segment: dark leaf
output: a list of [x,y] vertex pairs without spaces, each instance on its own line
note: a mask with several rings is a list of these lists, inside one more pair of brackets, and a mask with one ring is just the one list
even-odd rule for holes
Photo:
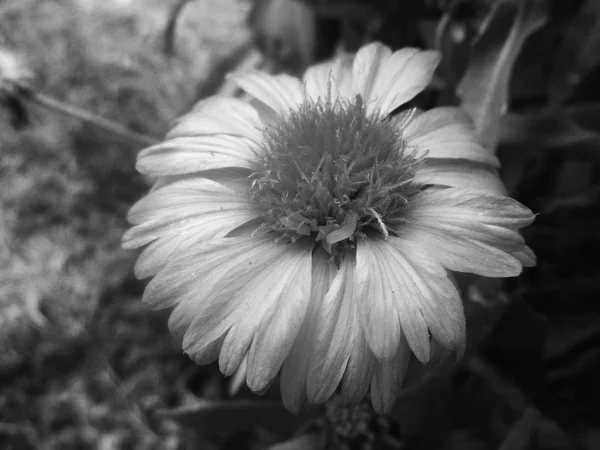
[[24,57],[16,51],[4,47],[0,47],[0,108],[4,108],[7,110],[10,120],[12,126],[17,130],[23,129],[29,125],[29,115],[24,100],[29,96],[31,92],[34,75]]
[[270,447],[269,450],[319,450],[325,448],[326,440],[326,436],[322,433],[316,433],[314,434],[302,435],[287,441],[276,444]]
[[167,24],[165,28],[164,37],[164,52],[167,56],[171,56],[175,54],[175,42],[177,22],[181,14],[184,7],[190,0],[178,0],[174,5],[171,10]]
[[510,114],[503,117],[500,123],[500,138],[502,142],[532,149],[543,148],[564,150],[566,156],[575,159],[600,160],[600,104],[592,103],[552,111],[522,115]]
[[16,95],[7,95],[3,98],[0,97],[0,107],[6,108],[10,118],[11,126],[16,130],[21,130],[27,127],[30,123],[29,113],[26,106],[20,97]]
[[481,350],[486,358],[494,363],[504,376],[510,379],[518,385],[520,389],[526,393],[536,391],[543,376],[543,357],[544,343],[547,332],[547,324],[544,319],[531,308],[528,303],[522,300],[513,300],[506,309],[503,315],[496,323],[493,331],[482,344]]
[[462,106],[472,117],[480,137],[487,148],[491,151],[495,151],[499,132],[498,127],[499,119],[507,111],[509,82],[514,63],[527,37],[545,23],[547,15],[547,3],[543,0],[500,0],[491,11],[484,31],[475,44],[470,64],[457,90],[457,94],[462,98]]
[[309,65],[314,62],[316,47],[316,22],[315,13],[307,6],[294,0],[257,0],[254,5],[249,21],[254,32],[256,42],[258,47],[271,63],[283,68],[294,71],[301,71]]
[[481,20],[485,16],[478,10],[485,6],[481,3],[471,2],[452,2],[451,6],[445,11],[440,19],[435,21],[435,36],[431,45],[442,53],[443,57],[437,69],[437,73],[443,78],[452,90],[452,96],[468,65],[471,51],[471,46],[479,33],[482,26]]
[[538,424],[540,420],[540,414],[535,408],[527,408],[522,416],[512,427],[499,448],[499,450],[527,450],[531,448]]
[[597,386],[600,375],[600,314],[592,311],[571,315],[563,307],[559,314],[550,318],[549,337],[546,342],[544,352],[546,373],[543,381],[543,387],[536,400],[543,412],[554,419],[564,428],[570,430],[580,430],[591,426],[595,428],[600,418],[597,406],[600,399],[600,391]]
[[318,15],[340,19],[363,19],[366,17],[371,17],[376,14],[376,10],[381,6],[366,1],[358,0],[298,0],[310,6]]
[[286,437],[292,436],[299,426],[316,416],[318,412],[295,415],[286,410],[281,402],[243,400],[237,401],[214,401],[200,400],[192,405],[169,410],[160,410],[156,412],[161,416],[170,418],[193,430],[201,436],[212,435],[228,436],[239,431],[261,428],[274,432],[281,436]]
[[566,31],[564,39],[556,55],[554,67],[550,80],[550,102],[554,105],[561,104],[569,98],[580,81],[589,71],[600,63],[600,3],[596,0],[587,0],[583,5],[577,15],[570,23]]

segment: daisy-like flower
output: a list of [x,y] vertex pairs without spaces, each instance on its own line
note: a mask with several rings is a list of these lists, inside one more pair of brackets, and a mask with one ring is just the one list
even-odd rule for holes
[[495,172],[499,160],[478,142],[468,119],[456,108],[442,107],[423,112],[401,108],[428,85],[439,60],[438,53],[409,48],[394,52],[379,43],[361,48],[354,58],[343,58],[309,68],[302,79],[258,72],[231,75],[251,99],[209,97],[176,123],[163,142],[140,152],[137,169],[158,179],[153,190],[132,208],[128,219],[135,225],[124,235],[125,248],[143,247],[135,268],[138,278],[153,277],[144,294],[145,302],[154,308],[174,308],[168,325],[183,340],[183,350],[201,365],[217,360],[224,375],[244,372],[248,388],[261,393],[280,373],[283,402],[295,412],[305,403],[322,403],[338,392],[343,403],[357,403],[368,393],[375,410],[383,413],[392,407],[412,353],[425,364],[440,347],[461,353],[465,344],[464,312],[451,272],[466,272],[488,277],[514,277],[535,260],[518,230],[534,221],[532,211],[504,195],[502,184]]

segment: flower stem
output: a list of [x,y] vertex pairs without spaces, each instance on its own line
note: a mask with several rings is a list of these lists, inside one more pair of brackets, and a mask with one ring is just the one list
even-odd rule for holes
[[100,128],[124,139],[146,146],[158,143],[158,139],[151,136],[133,131],[115,122],[75,106],[67,104],[55,98],[28,90],[22,98],[67,116],[72,117]]

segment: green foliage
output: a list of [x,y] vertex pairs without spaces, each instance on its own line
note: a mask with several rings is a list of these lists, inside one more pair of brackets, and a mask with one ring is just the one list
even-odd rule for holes
[[[0,448],[69,449],[92,448],[183,449],[185,433],[170,420],[153,423],[146,410],[179,402],[190,363],[172,343],[161,316],[150,317],[137,298],[138,285],[129,282],[133,257],[119,247],[126,224],[125,215],[129,206],[147,190],[149,183],[133,169],[138,146],[93,127],[26,103],[31,120],[27,129],[13,131],[4,110],[0,112],[0,415]],[[167,130],[170,122],[194,103],[197,89],[224,51],[216,45],[170,60],[161,54],[159,37],[167,6],[162,2],[100,2],[27,0],[0,3],[0,46],[20,52],[35,75],[33,89],[103,116],[139,132],[159,136]],[[182,35],[190,34],[189,23]]]
[[[108,118],[139,133],[160,137],[175,118],[221,83],[225,71],[239,63],[247,47],[264,51],[264,68],[299,73],[307,64],[333,56],[335,48],[350,51],[375,38],[395,48],[410,45],[440,49],[444,57],[432,86],[415,100],[415,106],[461,104],[471,114],[484,141],[503,161],[502,175],[510,192],[540,215],[525,237],[538,255],[540,266],[505,284],[465,279],[470,342],[466,360],[458,366],[445,364],[424,376],[419,364],[411,363],[408,385],[391,416],[382,419],[366,409],[314,409],[296,418],[280,407],[276,385],[267,392],[263,402],[241,388],[232,402],[216,367],[199,368],[190,363],[166,331],[166,316],[147,311],[139,301],[141,286],[130,278],[133,256],[119,249],[127,210],[150,184],[133,169],[138,146],[90,126],[25,103],[28,115],[21,130],[11,129],[10,99],[0,119],[0,447],[20,449],[172,449],[453,448],[491,449],[596,448],[600,369],[598,294],[599,208],[600,8],[595,0],[490,0],[434,1],[302,0],[302,21],[289,16],[300,6],[260,0],[250,18],[253,30],[243,27],[251,2],[134,0],[98,2],[79,0],[24,0],[0,3],[0,46],[22,52],[35,75],[33,89]],[[166,38],[171,55],[164,54]]]

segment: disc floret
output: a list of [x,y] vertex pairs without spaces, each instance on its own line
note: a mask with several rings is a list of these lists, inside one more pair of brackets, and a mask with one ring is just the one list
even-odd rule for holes
[[293,242],[303,238],[312,238],[323,243],[326,249],[349,245],[359,236],[364,236],[370,228],[387,237],[404,218],[409,199],[419,188],[412,180],[420,159],[413,150],[407,148],[399,128],[392,120],[375,113],[368,113],[361,96],[357,95],[354,101],[327,98],[312,102],[306,101],[296,110],[264,130],[263,156],[258,160],[256,171],[251,175],[252,187],[250,194],[254,205],[264,219],[262,228],[279,234],[280,239]]

